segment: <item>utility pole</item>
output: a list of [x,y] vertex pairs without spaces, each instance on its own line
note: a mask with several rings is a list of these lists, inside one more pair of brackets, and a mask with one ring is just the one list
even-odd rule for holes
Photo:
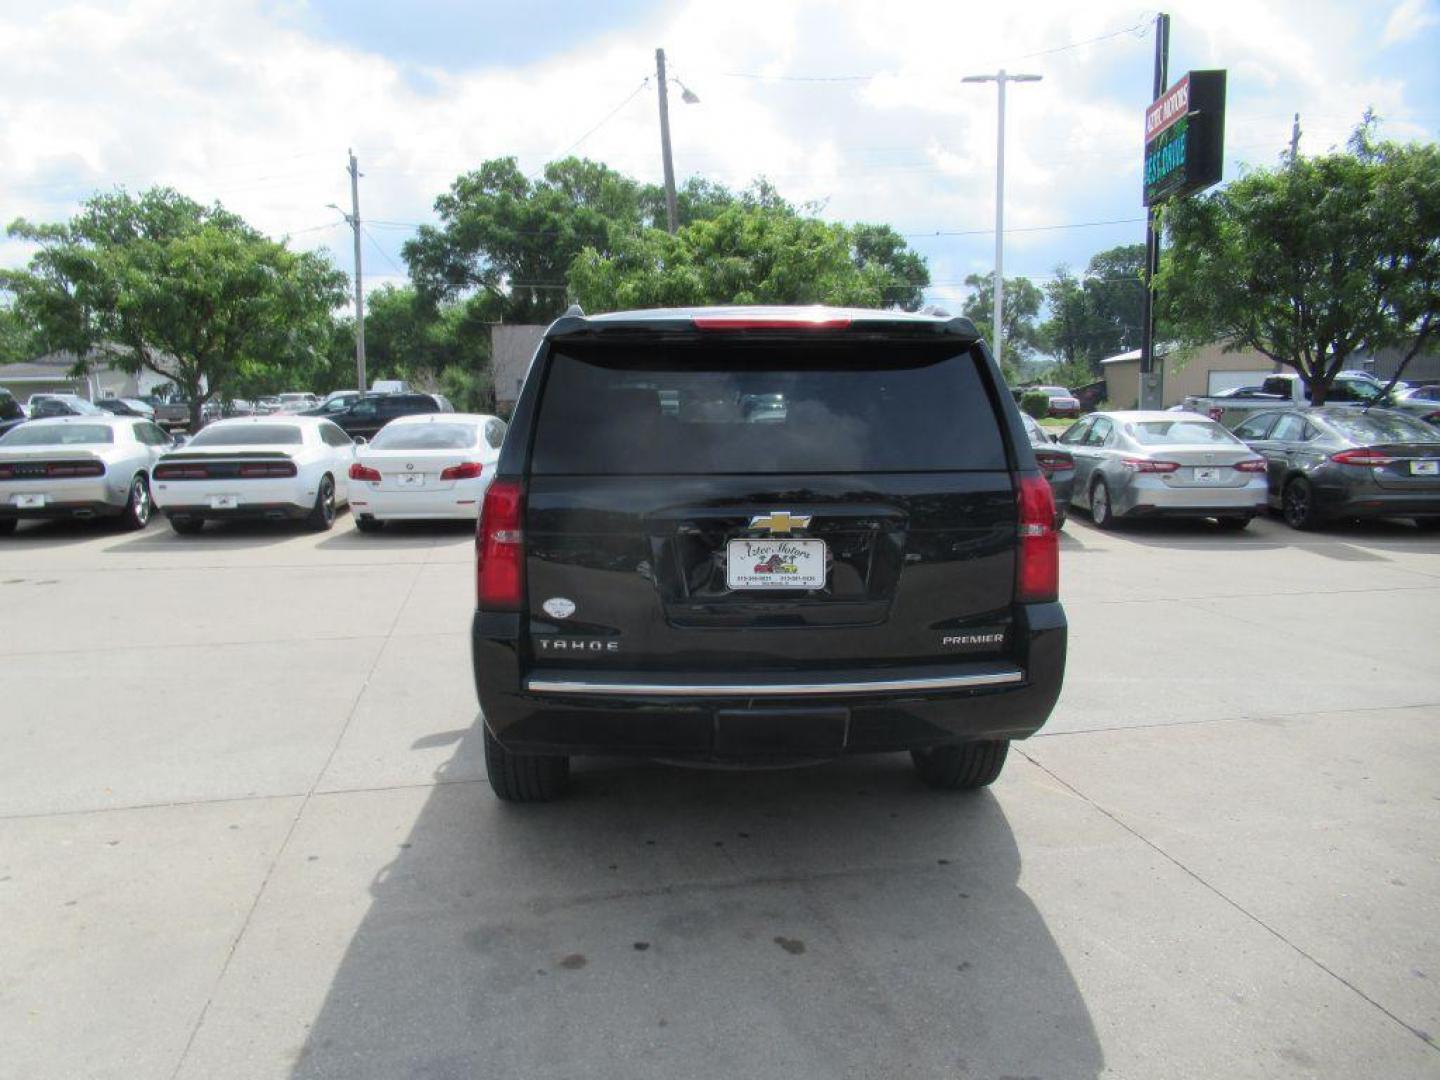
[[1043,76],[1030,74],[1011,75],[1002,69],[993,75],[965,76],[961,81],[969,83],[996,82],[998,92],[996,199],[993,350],[996,364],[1000,365],[1003,355],[1003,316],[1004,294],[1003,263],[1003,220],[1006,82],[1039,82]]
[[360,176],[357,160],[352,151],[348,151],[349,157],[348,171],[351,179],[352,211],[347,217],[353,231],[354,243],[354,287],[357,388],[362,394],[366,389],[366,370],[364,306],[362,282],[361,227],[358,197],[358,180]]
[[1301,133],[1300,124],[1300,115],[1298,112],[1294,114],[1290,145],[1290,164],[1293,165],[1298,161],[1298,150]]
[[[1138,404],[1141,409],[1156,409],[1161,406],[1163,391],[1157,380],[1153,380],[1154,340],[1154,279],[1159,270],[1160,250],[1160,238],[1157,229],[1157,207],[1153,205],[1147,208],[1146,222],[1145,289],[1142,319],[1142,334]],[[1169,14],[1159,13],[1156,18],[1156,45],[1152,101],[1158,100],[1165,92],[1168,79],[1168,62],[1170,19]]]
[[665,53],[663,48],[656,48],[656,54],[661,140],[668,232],[674,235],[678,226],[678,214],[669,125],[667,81]]

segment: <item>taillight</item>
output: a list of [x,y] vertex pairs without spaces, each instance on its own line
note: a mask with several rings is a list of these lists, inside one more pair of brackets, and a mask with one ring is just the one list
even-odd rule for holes
[[1070,471],[1074,469],[1073,459],[1066,455],[1043,451],[1037,451],[1035,456],[1040,469],[1048,476],[1058,472]]
[[48,477],[91,477],[104,475],[104,466],[99,462],[85,462],[69,463],[50,463],[45,470]]
[[717,331],[793,329],[800,330],[835,330],[850,328],[852,320],[848,317],[820,318],[789,317],[773,318],[711,316],[693,318],[692,323],[698,330]]
[[297,475],[297,467],[291,462],[244,464],[239,467],[238,474],[240,478],[280,478],[293,477]]
[[1247,459],[1239,462],[1235,463],[1234,467],[1237,471],[1247,473],[1262,473],[1267,471],[1267,463],[1265,459]]
[[1398,460],[1394,457],[1377,450],[1366,448],[1360,448],[1341,451],[1331,455],[1331,460],[1340,464],[1367,467],[1377,467],[1389,465]]
[[9,465],[0,465],[0,479],[12,479],[14,476],[14,467]]
[[1140,458],[1125,457],[1121,459],[1122,466],[1130,471],[1140,473],[1160,473],[1167,474],[1176,472],[1180,467],[1178,463],[1167,461],[1157,461]]
[[378,470],[357,462],[350,466],[348,475],[351,480],[379,482],[382,478]]
[[209,477],[209,471],[205,466],[187,465],[162,465],[155,466],[153,475],[156,480],[204,479]]
[[487,489],[479,518],[477,533],[477,606],[489,610],[519,610],[522,601],[524,549],[521,523],[523,498],[521,488],[517,482],[496,480]]
[[484,467],[482,463],[466,462],[448,467],[442,470],[439,477],[441,481],[451,480],[474,479],[482,476]]
[[1426,422],[1436,425],[1440,425],[1440,411],[1439,411],[1423,416],[1421,419]]
[[1019,548],[1017,568],[1017,599],[1021,602],[1048,602],[1058,599],[1059,571],[1059,540],[1055,525],[1055,505],[1049,484],[1040,476],[1022,475],[1019,487]]

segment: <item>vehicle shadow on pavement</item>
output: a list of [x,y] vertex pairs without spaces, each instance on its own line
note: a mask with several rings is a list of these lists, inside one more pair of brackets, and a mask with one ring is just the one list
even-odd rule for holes
[[404,550],[431,547],[438,543],[473,540],[476,528],[474,520],[446,520],[432,522],[420,521],[387,522],[379,532],[363,533],[352,526],[337,529],[317,546],[324,549],[354,551],[367,551]]
[[[570,797],[553,805],[511,806],[496,801],[483,781],[443,783],[433,790],[395,860],[374,878],[369,909],[351,940],[292,1072],[294,1077],[695,1077],[1099,1076],[1104,1059],[1086,1003],[1044,919],[1018,883],[1022,860],[1001,800],[993,794],[940,794],[921,787],[904,756],[886,756],[799,769],[758,772],[708,771],[645,763],[598,761],[580,764]],[[454,760],[476,759],[479,726],[463,736]]]
[[[128,554],[167,550],[241,549],[285,543],[310,534],[302,523],[293,521],[249,520],[207,522],[202,532],[196,535],[182,535],[175,532],[163,518],[156,518],[144,531],[125,534],[124,540],[105,549],[107,553]],[[348,521],[343,515],[337,516],[334,529],[348,528]]]
[[5,548],[34,546],[51,549],[63,546],[92,543],[99,539],[138,535],[120,529],[115,521],[108,519],[92,520],[55,520],[21,521],[14,533],[0,538],[0,545]]

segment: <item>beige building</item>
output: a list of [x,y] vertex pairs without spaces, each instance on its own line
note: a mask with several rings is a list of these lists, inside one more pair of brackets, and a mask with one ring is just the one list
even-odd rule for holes
[[[1157,367],[1162,368],[1162,406],[1167,407],[1181,403],[1186,396],[1210,394],[1233,387],[1259,384],[1266,376],[1280,370],[1275,363],[1260,353],[1249,349],[1227,353],[1219,342],[1197,348],[1177,349],[1157,358]],[[1101,361],[1106,387],[1106,398],[1111,408],[1126,409],[1137,407],[1140,383],[1140,350],[1133,350]]]
[[492,369],[497,409],[506,416],[514,406],[528,370],[548,325],[501,324],[491,327]]
[[138,397],[151,393],[171,380],[144,368],[132,375],[110,364],[110,358],[119,350],[119,346],[102,345],[91,351],[88,375],[73,375],[77,359],[74,354],[63,351],[52,352],[27,362],[0,365],[0,386],[8,390],[20,401],[26,401],[33,393],[72,393],[91,400],[107,397]]

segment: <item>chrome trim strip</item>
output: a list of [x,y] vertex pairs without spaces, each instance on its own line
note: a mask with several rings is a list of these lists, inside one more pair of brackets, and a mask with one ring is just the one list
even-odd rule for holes
[[687,697],[755,697],[813,695],[860,695],[872,693],[901,693],[911,691],[963,689],[1016,684],[1023,681],[1024,673],[1017,669],[990,673],[888,680],[873,680],[836,683],[805,683],[771,684],[756,683],[712,685],[699,684],[621,683],[534,679],[527,680],[526,691],[536,693],[603,695],[641,695]]

